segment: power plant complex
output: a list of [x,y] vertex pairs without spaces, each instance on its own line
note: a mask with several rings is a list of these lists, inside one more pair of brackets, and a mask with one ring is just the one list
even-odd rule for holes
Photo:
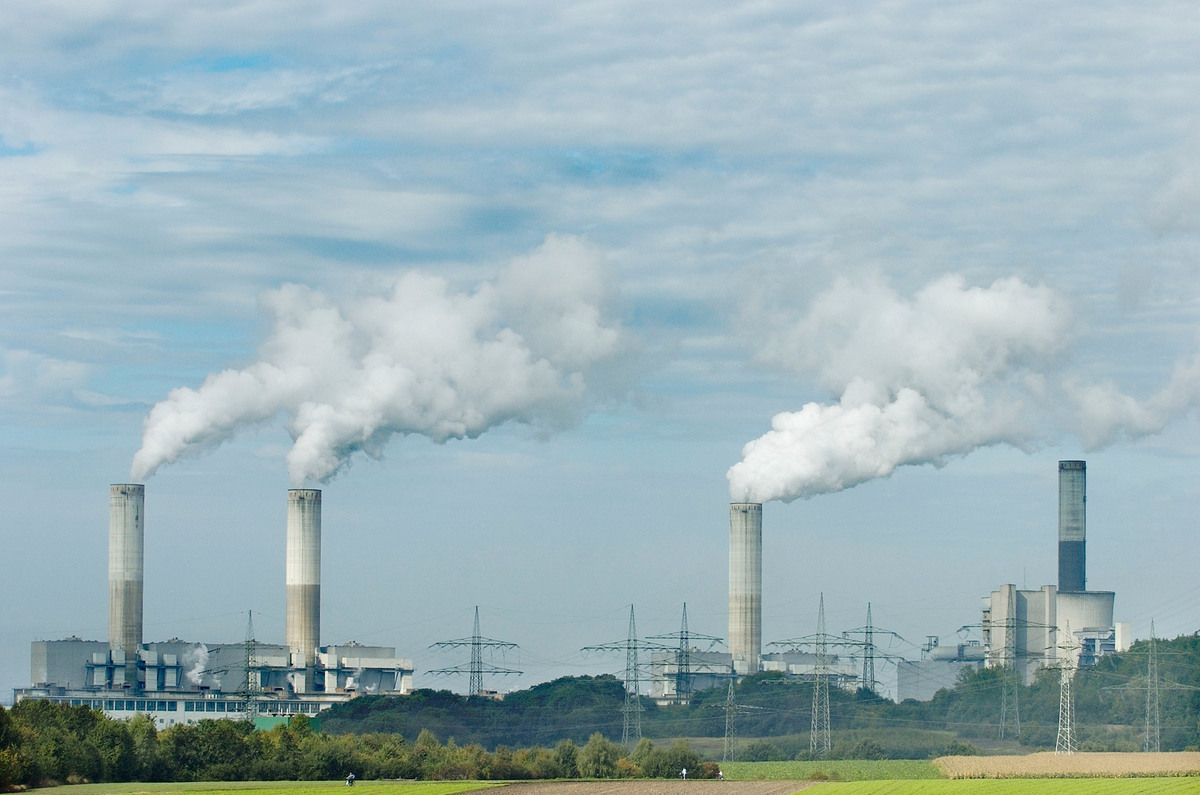
[[16,689],[15,700],[35,698],[98,708],[115,718],[150,713],[161,727],[215,717],[278,717],[299,714],[315,716],[324,708],[353,697],[357,692],[404,694],[412,691],[412,660],[397,657],[395,648],[359,645],[320,646],[321,490],[297,489],[288,490],[286,532],[286,621],[284,645],[264,644],[248,637],[243,643],[204,643],[177,639],[146,643],[143,637],[143,612],[145,487],[140,484],[115,484],[110,487],[109,546],[109,633],[108,642],[73,639],[33,642],[31,652],[31,687]]
[[[143,637],[144,485],[116,484],[110,487],[109,546],[109,636],[107,642],[73,638],[31,644],[31,687],[15,689],[15,699],[45,699],[100,708],[115,718],[150,712],[161,726],[215,717],[311,715],[360,694],[406,694],[412,691],[413,662],[396,656],[395,648],[359,645],[321,646],[321,490],[292,488],[287,495],[286,534],[286,621],[283,645],[257,643],[251,636],[241,643],[201,643],[176,639],[147,643]],[[1089,666],[1102,656],[1129,648],[1129,626],[1113,622],[1114,592],[1086,590],[1086,464],[1082,461],[1059,461],[1058,583],[1030,591],[1005,583],[982,600],[982,641],[943,646],[931,635],[921,660],[898,663],[897,699],[928,699],[942,687],[952,687],[962,667],[1003,666],[1030,683],[1040,669],[1065,661],[1074,666]],[[686,608],[678,653],[660,651],[652,656],[650,695],[663,702],[685,701],[692,692],[758,672],[774,671],[797,677],[827,676],[842,688],[874,687],[873,663],[859,675],[854,665],[823,647],[806,652],[801,641],[776,643],[785,651],[763,653],[762,504],[731,503],[729,525],[728,653],[690,647],[686,632]],[[872,652],[869,612],[865,643],[847,657],[869,657]]]

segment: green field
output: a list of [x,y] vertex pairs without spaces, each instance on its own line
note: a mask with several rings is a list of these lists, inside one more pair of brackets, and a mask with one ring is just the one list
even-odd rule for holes
[[1200,793],[1200,782],[1196,778],[1176,777],[1172,778],[1100,779],[982,779],[922,781],[866,781],[824,784],[805,792],[815,795],[1087,795],[1165,795],[1169,793]]
[[922,760],[828,760],[824,761],[738,762],[722,763],[721,768],[727,780],[819,780],[842,781],[926,780],[943,778],[942,774],[931,762]]

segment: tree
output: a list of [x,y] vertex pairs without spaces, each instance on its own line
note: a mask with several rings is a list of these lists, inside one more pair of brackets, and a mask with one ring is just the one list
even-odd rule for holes
[[149,714],[139,713],[128,721],[128,730],[133,744],[134,764],[134,779],[141,781],[163,781],[165,770],[159,755],[158,732],[153,718]]
[[611,778],[617,775],[617,760],[622,756],[620,747],[596,731],[590,738],[579,754],[578,765],[580,775],[585,778]]

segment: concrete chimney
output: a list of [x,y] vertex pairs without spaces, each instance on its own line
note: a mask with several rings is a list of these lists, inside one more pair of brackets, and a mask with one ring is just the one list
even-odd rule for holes
[[762,506],[758,503],[732,503],[730,507],[729,608],[729,644],[735,672],[741,674],[753,674],[759,671],[762,640]]
[[137,672],[138,652],[142,643],[144,575],[144,484],[111,484],[110,489],[109,547],[108,577],[109,581],[109,650],[124,654],[125,667],[120,684],[136,688],[138,683]]
[[311,692],[313,688],[313,667],[320,640],[321,491],[312,489],[290,489],[288,493],[287,512],[286,579],[286,642],[292,656],[292,666],[306,669],[303,682],[296,681],[298,692]]
[[1081,592],[1086,590],[1086,462],[1078,460],[1059,461],[1059,557],[1058,592]]

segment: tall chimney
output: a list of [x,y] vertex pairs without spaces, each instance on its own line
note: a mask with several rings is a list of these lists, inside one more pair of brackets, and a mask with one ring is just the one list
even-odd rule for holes
[[730,508],[729,607],[729,644],[735,672],[741,674],[756,674],[759,669],[762,639],[762,507],[761,503],[731,503]]
[[1086,590],[1086,462],[1079,460],[1064,460],[1059,462],[1059,562],[1058,591],[1063,592],[1081,592]]
[[310,693],[312,689],[312,671],[317,648],[320,642],[321,491],[313,489],[290,489],[288,493],[287,514],[286,581],[286,641],[292,656],[294,666],[302,666],[306,669],[305,680],[299,690]]
[[144,484],[111,484],[110,489],[109,547],[108,575],[109,583],[109,650],[123,652],[125,656],[124,684],[136,688],[138,683],[137,672],[138,651],[142,642],[143,623],[144,559]]

